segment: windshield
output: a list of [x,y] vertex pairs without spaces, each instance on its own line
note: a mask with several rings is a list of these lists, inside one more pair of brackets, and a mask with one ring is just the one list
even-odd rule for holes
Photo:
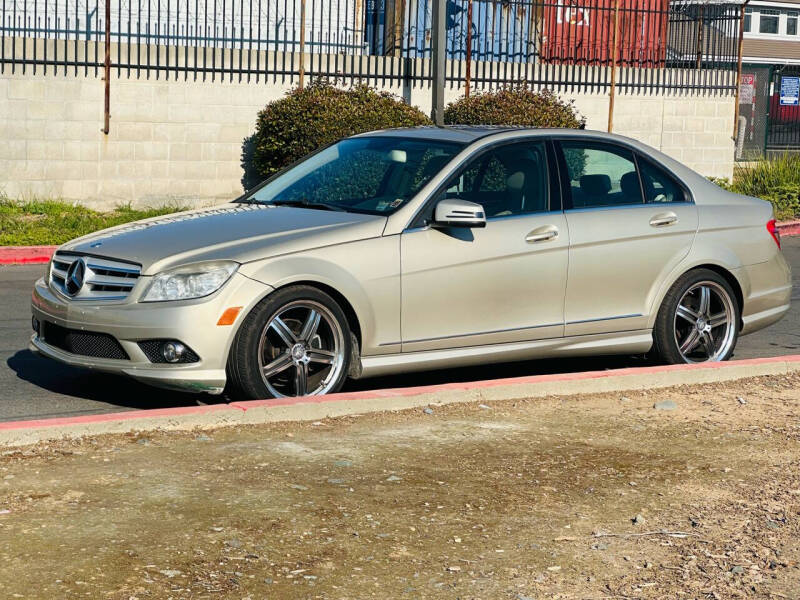
[[390,214],[407,202],[463,148],[461,144],[428,140],[406,139],[394,137],[366,137],[345,139],[315,154],[279,175],[251,193],[243,200],[277,204],[306,205],[312,208],[326,208],[373,214]]

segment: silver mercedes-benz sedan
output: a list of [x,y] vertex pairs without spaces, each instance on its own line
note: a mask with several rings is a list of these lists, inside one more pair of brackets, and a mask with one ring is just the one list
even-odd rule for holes
[[571,130],[425,127],[374,132],[348,138],[310,155],[231,204],[142,221],[91,234],[61,246],[33,292],[33,350],[68,364],[123,374],[163,387],[220,394],[227,385],[235,397],[256,398],[324,394],[338,391],[347,378],[552,356],[653,353],[669,364],[730,359],[738,337],[777,322],[789,308],[791,280],[769,203],[726,192],[678,162],[639,142],[603,133]]

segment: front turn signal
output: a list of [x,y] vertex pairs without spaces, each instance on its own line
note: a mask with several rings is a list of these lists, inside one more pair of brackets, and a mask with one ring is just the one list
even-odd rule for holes
[[219,319],[217,323],[218,326],[228,326],[233,324],[243,307],[239,306],[240,307],[231,307],[225,310]]

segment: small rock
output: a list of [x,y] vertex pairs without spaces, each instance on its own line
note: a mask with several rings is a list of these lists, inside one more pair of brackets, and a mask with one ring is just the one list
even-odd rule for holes
[[627,396],[623,396],[620,398],[620,402],[627,403],[631,402],[630,398],[626,397]]
[[265,578],[263,581],[264,583],[268,585],[272,585],[273,583],[273,579],[271,578]]
[[646,561],[644,565],[644,566],[645,569],[649,569],[653,567],[653,563],[649,562],[651,561]]
[[743,574],[745,569],[741,566],[737,565],[733,567],[732,567],[730,571],[731,573],[736,574]]
[[449,566],[448,568],[447,566],[447,571],[452,572],[459,572],[461,571],[461,567],[459,566]]
[[737,397],[737,400],[740,405],[746,405],[747,403],[747,401],[742,397]]
[[289,484],[290,488],[302,491],[308,490],[308,487],[298,484]]
[[212,531],[219,532],[223,531],[224,528],[222,527],[215,526],[210,528]]
[[149,439],[145,438],[141,438],[137,440],[137,444],[147,446],[151,445]]
[[235,538],[234,539],[228,540],[224,543],[228,546],[232,548],[241,548],[243,544],[240,540],[239,540]]
[[322,426],[323,424],[322,422],[316,421],[312,423],[312,426]]
[[425,407],[423,410],[424,413],[430,415],[434,413],[433,409],[432,409],[429,407]]
[[460,537],[454,537],[453,540],[454,543],[461,543],[461,541],[462,541]]
[[204,434],[200,434],[195,437],[196,442],[197,441],[201,441],[205,442],[208,441],[212,441],[212,438]]
[[7,509],[0,509],[0,515],[10,514],[11,512],[11,510]]
[[669,400],[664,400],[666,401],[661,401],[654,404],[654,409],[664,411],[670,411],[677,410],[678,406],[675,401]]
[[343,479],[333,478],[329,478],[327,481],[328,483],[336,485],[343,484],[344,482],[344,480]]
[[334,462],[334,466],[341,467],[350,467],[353,465],[352,461],[348,460],[338,460]]
[[631,520],[634,524],[639,525],[643,524],[645,521],[644,515],[638,514],[632,519]]
[[766,524],[766,526],[770,529],[774,530],[779,528],[780,524],[777,522],[773,520],[768,520]]
[[480,404],[479,407],[479,408],[484,409],[490,409],[490,407],[484,404]]
[[592,549],[603,551],[608,549],[608,545],[604,543],[601,542],[596,544],[592,546]]
[[561,570],[561,567],[559,566],[549,566],[551,567],[547,567],[547,570],[551,572],[556,572]]
[[516,598],[516,600],[533,600],[533,598],[527,596],[521,595],[517,595]]
[[15,476],[11,474],[4,476],[4,480],[10,480],[14,478]]
[[183,573],[179,570],[170,569],[166,569],[164,570],[160,570],[159,572],[169,578],[173,578],[174,577],[182,574]]
[[399,477],[394,475],[392,475],[385,480],[388,482],[393,482],[400,481],[403,479]]

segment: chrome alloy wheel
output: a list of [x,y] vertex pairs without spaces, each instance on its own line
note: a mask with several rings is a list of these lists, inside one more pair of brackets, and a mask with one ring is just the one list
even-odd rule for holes
[[334,386],[345,363],[345,348],[344,337],[341,327],[331,312],[323,305],[310,300],[298,300],[286,304],[270,317],[260,336],[258,348],[259,369],[265,385],[274,397],[287,397],[325,394]]
[[733,304],[733,300],[725,289],[714,281],[702,281],[695,284],[685,292],[678,304],[674,319],[674,332],[676,345],[684,361],[688,363],[717,362],[726,358],[736,339],[736,312]]

